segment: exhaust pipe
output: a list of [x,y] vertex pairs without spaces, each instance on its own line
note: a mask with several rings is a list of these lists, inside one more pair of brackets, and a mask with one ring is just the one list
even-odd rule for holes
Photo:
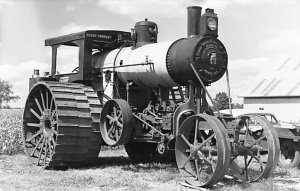
[[187,33],[188,37],[192,37],[199,36],[200,32],[200,20],[202,7],[196,6],[189,6],[191,7],[187,7]]

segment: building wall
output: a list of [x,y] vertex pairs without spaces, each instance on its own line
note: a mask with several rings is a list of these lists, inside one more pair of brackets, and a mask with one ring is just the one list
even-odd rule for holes
[[270,97],[272,98],[264,97],[250,98],[244,97],[244,107],[245,111],[250,112],[269,112],[274,114],[280,121],[289,122],[293,122],[300,123],[300,97]]

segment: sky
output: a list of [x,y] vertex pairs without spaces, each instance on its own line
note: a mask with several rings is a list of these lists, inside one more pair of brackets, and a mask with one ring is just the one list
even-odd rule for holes
[[[272,75],[272,70],[289,58],[300,61],[300,10],[300,1],[296,0],[167,0],[0,0],[0,79],[12,82],[15,95],[19,95],[21,99],[9,105],[13,107],[24,107],[29,90],[28,80],[34,69],[39,69],[40,73],[50,71],[51,55],[51,48],[43,46],[45,39],[76,32],[92,29],[96,30],[107,29],[129,31],[135,23],[146,18],[157,23],[159,31],[158,36],[158,42],[173,40],[187,36],[186,6],[200,6],[204,9],[213,8],[219,19],[219,38],[227,49],[229,60],[228,65],[232,98],[234,102],[242,103],[242,99],[238,97],[265,73]],[[213,98],[217,92],[227,92],[226,80],[225,76],[219,81],[212,84],[209,90]],[[72,53],[62,54],[62,61],[75,60]]]

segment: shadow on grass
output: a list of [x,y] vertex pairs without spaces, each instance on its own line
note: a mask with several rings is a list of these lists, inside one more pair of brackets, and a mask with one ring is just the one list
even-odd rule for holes
[[88,168],[104,168],[113,166],[114,167],[119,167],[123,170],[136,172],[148,170],[155,170],[167,168],[177,168],[175,161],[162,161],[164,160],[158,161],[142,161],[136,162],[132,160],[128,157],[120,156],[114,156],[112,157],[99,157],[95,163],[91,165],[88,166]]
[[118,167],[126,171],[131,171],[136,172],[148,170],[154,170],[168,168],[177,168],[175,161],[148,161],[136,162],[125,156],[106,156],[104,157],[98,157],[94,163],[89,164],[85,164],[81,163],[68,165],[69,164],[65,164],[65,166],[51,168],[47,168],[47,170],[62,170],[64,171],[70,169],[83,169],[81,170],[95,168],[100,169],[104,169],[110,167]]

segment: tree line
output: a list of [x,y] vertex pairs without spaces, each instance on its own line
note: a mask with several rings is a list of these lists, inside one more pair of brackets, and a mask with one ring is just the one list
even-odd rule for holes
[[[217,93],[215,98],[213,100],[214,102],[212,107],[214,111],[220,110],[229,109],[229,99],[228,95],[224,92],[221,92]],[[243,105],[238,103],[232,103],[232,99],[230,97],[230,102],[232,110],[233,109],[242,109],[243,107]]]
[[[3,108],[10,108],[9,104],[8,106],[7,104],[12,101],[16,101],[17,100],[21,98],[18,96],[12,95],[14,94],[12,90],[13,85],[10,82],[3,80],[0,79],[0,109]],[[7,103],[6,104],[6,105],[3,104]]]

